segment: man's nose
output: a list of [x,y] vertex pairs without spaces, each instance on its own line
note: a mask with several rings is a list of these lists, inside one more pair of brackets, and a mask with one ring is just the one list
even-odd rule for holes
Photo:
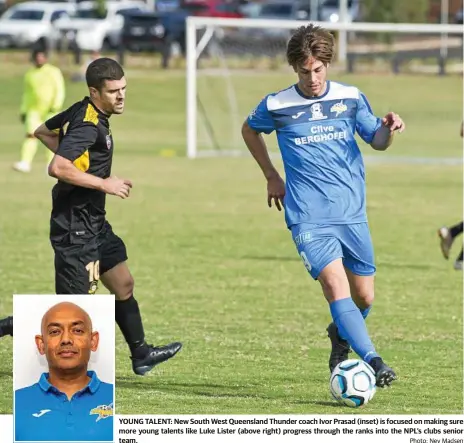
[[61,338],[61,344],[63,345],[67,344],[71,344],[73,343],[72,336],[68,331],[64,331]]

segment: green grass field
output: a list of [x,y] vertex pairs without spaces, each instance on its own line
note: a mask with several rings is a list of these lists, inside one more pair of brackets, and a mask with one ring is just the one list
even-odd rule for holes
[[[324,331],[331,318],[318,284],[309,278],[285,227],[282,213],[267,208],[265,182],[250,157],[185,160],[185,78],[183,72],[129,71],[127,113],[112,120],[116,149],[113,173],[134,180],[133,194],[125,201],[108,197],[108,216],[116,232],[126,241],[148,340],[157,344],[178,340],[184,342],[183,352],[142,379],[133,375],[122,335],[117,330],[117,412],[122,413],[167,414],[354,413],[351,409],[340,407],[331,400],[328,388],[328,339]],[[392,389],[379,391],[373,401],[359,413],[388,414],[412,414],[463,413],[462,275],[440,256],[436,228],[460,220],[462,212],[462,167],[456,166],[409,164],[368,164],[368,213],[377,256],[376,302],[367,324],[378,350],[397,371],[400,379]],[[17,118],[24,66],[3,61],[0,76],[2,91],[0,98],[0,208],[0,276],[2,283],[0,315],[12,312],[12,293],[53,293],[53,254],[47,238],[52,180],[46,176],[43,151],[38,153],[32,174],[20,175],[10,168],[18,156],[23,131]],[[457,77],[359,76],[336,75],[336,79],[357,85],[367,93],[376,113],[394,110],[403,116],[409,127],[387,154],[362,149],[375,157],[461,157],[461,79]],[[288,76],[265,74],[233,79],[239,91],[239,110],[245,114],[269,91],[287,87]],[[10,413],[12,397],[12,343],[10,337],[0,340],[0,413]],[[83,85],[68,84],[68,105],[86,93]],[[176,157],[164,158],[157,154],[167,149],[180,154]],[[456,244],[452,258],[460,252]]]

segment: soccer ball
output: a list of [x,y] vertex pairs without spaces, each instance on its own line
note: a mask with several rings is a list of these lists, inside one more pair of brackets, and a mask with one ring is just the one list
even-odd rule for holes
[[374,397],[376,390],[376,383],[375,374],[372,368],[362,360],[350,359],[340,363],[333,371],[330,378],[330,391],[335,400],[347,406],[355,408],[366,404]]

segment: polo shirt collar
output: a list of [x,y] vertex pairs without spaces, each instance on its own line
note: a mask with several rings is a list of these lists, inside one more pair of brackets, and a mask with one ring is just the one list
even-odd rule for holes
[[[87,371],[87,374],[90,378],[89,384],[77,393],[82,393],[88,390],[93,394],[97,391],[101,383],[101,382],[94,371]],[[38,383],[40,388],[46,392],[52,390],[59,393],[59,390],[49,383],[48,378],[49,380],[49,373],[43,373],[40,378]]]

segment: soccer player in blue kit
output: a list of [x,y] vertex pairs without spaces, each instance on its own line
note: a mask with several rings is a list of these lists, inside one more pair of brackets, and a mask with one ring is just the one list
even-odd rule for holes
[[[380,387],[389,386],[397,377],[394,371],[382,361],[369,336],[365,322],[374,300],[374,275],[376,270],[372,243],[366,215],[365,174],[362,156],[354,137],[356,133],[375,150],[383,151],[389,147],[396,131],[402,132],[406,126],[397,114],[390,112],[382,118],[377,118],[373,113],[365,96],[355,87],[326,80],[327,72],[334,55],[334,38],[327,30],[310,24],[297,29],[287,45],[287,60],[298,76],[298,83],[282,91],[267,95],[245,121],[242,130],[244,141],[267,179],[268,203],[270,208],[273,202],[278,210],[285,209],[285,218],[299,254],[312,277],[320,282],[323,293],[328,303],[333,321],[327,328],[332,347],[329,363],[331,372],[341,362],[347,359],[351,348],[372,367],[376,375],[376,384]],[[286,184],[271,162],[262,133],[269,134],[275,130],[286,173]]]

